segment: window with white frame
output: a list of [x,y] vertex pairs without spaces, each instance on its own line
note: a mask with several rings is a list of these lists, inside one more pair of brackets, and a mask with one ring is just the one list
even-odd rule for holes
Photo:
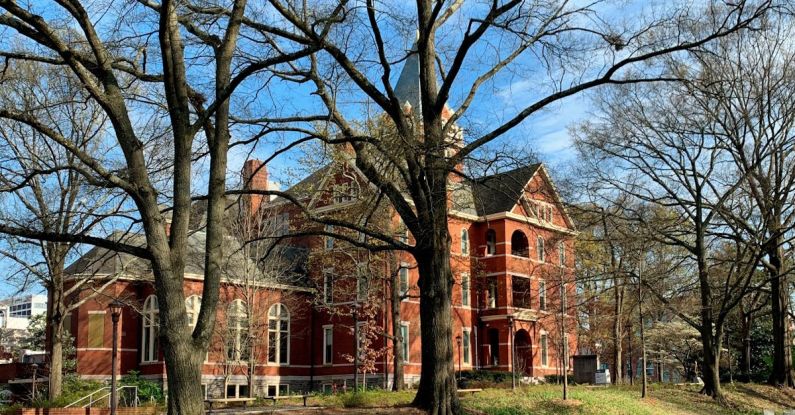
[[142,353],[142,362],[154,362],[158,361],[159,338],[159,311],[157,299],[155,295],[150,295],[145,300],[142,312],[142,345],[141,349]]
[[537,258],[540,262],[544,262],[545,260],[545,242],[543,237],[539,236],[537,238]]
[[333,299],[334,277],[333,273],[330,271],[325,271],[323,278],[323,298],[325,303],[329,304],[333,303]]
[[492,280],[490,282],[489,280],[488,295],[488,307],[491,308],[496,308],[497,304],[496,303],[497,290],[496,281]]
[[228,383],[226,386],[226,398],[244,398],[249,397],[249,385],[246,383]]
[[409,270],[406,265],[401,265],[399,272],[399,292],[401,296],[405,296],[408,292],[409,286]]
[[547,304],[547,290],[546,281],[541,280],[540,282],[539,280],[539,310],[546,310]]
[[463,273],[461,279],[462,301],[462,306],[470,306],[470,298],[471,294],[470,285],[470,278],[468,273]]
[[562,268],[566,266],[566,250],[565,243],[563,242],[559,242],[558,244],[559,264]]
[[462,229],[461,234],[461,254],[465,256],[469,254],[469,246],[470,248],[468,230],[466,229]]
[[323,365],[331,365],[333,362],[333,325],[323,325]]
[[[332,250],[334,247],[334,238],[330,235],[325,235],[324,238],[324,244],[325,250]],[[325,225],[324,230],[328,233],[333,233],[334,231],[334,226],[332,225]]]
[[368,271],[367,264],[362,263],[357,266],[357,301],[362,302],[367,300],[369,290],[368,277]]
[[227,349],[227,358],[231,361],[243,361],[248,359],[248,334],[249,330],[248,315],[245,302],[240,299],[236,299],[230,304],[227,315],[228,326]]
[[548,344],[547,334],[543,333],[540,338],[541,358],[541,362],[542,366],[548,366]]
[[463,363],[467,364],[471,364],[471,356],[470,358],[471,353],[470,349],[471,337],[470,329],[464,328],[462,333]]
[[271,306],[268,312],[268,363],[289,364],[290,333],[290,317],[289,310],[282,304],[278,303]]
[[366,340],[367,338],[364,329],[367,323],[365,322],[357,322],[356,325],[357,332],[356,343],[356,349],[359,356],[361,362],[366,354]]
[[192,295],[185,299],[186,309],[187,323],[192,331],[196,326],[201,305],[201,297],[197,295]]
[[560,292],[561,298],[561,311],[562,313],[567,314],[568,310],[567,293],[567,283],[563,282],[561,286],[561,294]]
[[409,327],[409,323],[405,321],[401,321],[400,325],[401,345],[403,357],[403,362],[410,362],[410,354]]
[[496,237],[496,233],[493,229],[489,229],[486,233],[486,255],[496,255],[496,243],[497,245]]
[[401,242],[407,244],[409,239],[408,236],[408,230],[402,218],[398,218],[397,235],[397,239]]

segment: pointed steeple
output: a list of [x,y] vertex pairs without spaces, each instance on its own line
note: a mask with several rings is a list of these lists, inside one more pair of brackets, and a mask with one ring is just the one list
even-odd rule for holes
[[417,51],[417,42],[416,39],[405,61],[404,65],[394,89],[395,94],[398,100],[406,111],[410,105],[410,110],[416,117],[420,117],[422,112],[421,107],[419,59]]

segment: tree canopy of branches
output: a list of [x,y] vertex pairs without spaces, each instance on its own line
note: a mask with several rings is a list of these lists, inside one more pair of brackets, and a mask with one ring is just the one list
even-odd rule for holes
[[[279,131],[295,139],[273,156],[311,139],[352,145],[356,166],[393,206],[417,241],[412,246],[346,221],[324,220],[369,235],[374,249],[403,249],[414,255],[420,274],[422,346],[422,374],[415,404],[438,414],[460,413],[452,361],[450,239],[448,231],[450,176],[467,176],[458,166],[550,104],[596,86],[668,78],[652,69],[646,75],[633,71],[664,56],[696,47],[751,26],[772,6],[770,0],[707,3],[703,8],[671,6],[636,19],[612,18],[602,3],[498,1],[472,5],[459,1],[417,0],[415,9],[369,1],[331,1],[304,3],[276,0],[261,5],[235,0],[230,5],[188,1],[84,3],[74,0],[43,4],[0,0],[0,23],[7,35],[0,45],[0,57],[52,66],[68,71],[107,117],[116,150],[100,157],[85,153],[51,123],[17,106],[0,108],[0,118],[29,127],[75,156],[80,163],[72,169],[96,186],[116,189],[128,196],[135,213],[119,218],[120,226],[145,234],[145,247],[98,235],[3,225],[1,232],[39,240],[90,244],[148,259],[153,268],[169,392],[168,413],[201,414],[200,368],[213,332],[224,253],[224,220],[228,153],[231,146],[267,142]],[[483,86],[496,84],[505,74],[531,73],[530,83],[540,85],[516,111],[490,124],[487,130],[461,141],[457,125],[478,101],[488,102]],[[192,200],[195,196],[207,200],[205,261],[201,310],[195,327],[187,329],[183,282]],[[391,141],[373,139],[358,127],[365,124],[346,110],[350,102],[375,106],[393,124],[396,132]],[[394,64],[405,61],[418,64],[417,99],[402,103],[389,81]],[[278,91],[274,83],[290,91],[297,86],[312,85],[307,94],[318,99],[291,113],[277,101],[261,99],[260,91]],[[416,47],[409,60],[403,44],[418,29]],[[455,113],[446,104],[455,97]],[[203,171],[193,160],[205,161]],[[167,232],[166,213],[172,218]]]

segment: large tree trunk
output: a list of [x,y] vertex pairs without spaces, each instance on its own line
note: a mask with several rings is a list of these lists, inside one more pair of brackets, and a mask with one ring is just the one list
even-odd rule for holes
[[453,361],[451,297],[453,280],[449,256],[449,236],[446,222],[444,225],[432,230],[435,246],[418,250],[416,257],[420,275],[420,307],[422,350],[421,380],[414,401],[414,405],[428,410],[433,415],[460,414],[460,404],[457,396],[454,365]]
[[707,394],[717,401],[723,404],[724,398],[720,384],[719,373],[719,367],[720,355],[719,348],[714,348],[713,346],[707,347],[708,343],[713,343],[712,335],[706,336],[711,340],[703,342],[704,348],[704,359],[702,365],[704,386],[703,393]]
[[47,334],[47,352],[49,359],[49,399],[54,400],[61,396],[63,385],[63,325],[66,309],[65,305],[63,279],[64,255],[59,255],[59,247],[48,248],[49,256],[48,261],[51,278],[48,285],[47,326],[50,330]]
[[192,415],[200,415],[204,413],[203,397],[201,393],[201,369],[204,358],[204,352],[197,350],[187,338],[169,341],[168,337],[176,337],[178,336],[165,336],[166,341],[163,348],[166,365],[168,392],[167,408],[169,414]]
[[752,318],[749,313],[741,312],[741,317],[740,336],[742,340],[741,367],[741,371],[743,374],[743,381],[750,382],[751,374],[751,330]]
[[393,382],[392,391],[402,391],[404,387],[403,342],[407,340],[402,338],[400,329],[401,313],[401,298],[403,293],[400,292],[399,272],[392,272],[391,284],[391,297],[392,331],[393,355]]
[[778,237],[771,245],[767,252],[769,257],[770,265],[771,307],[773,338],[773,366],[769,381],[773,385],[780,386],[795,387],[795,373],[793,372],[790,335],[788,314],[789,306],[789,286],[783,259],[783,244],[782,237]]
[[63,383],[63,315],[56,313],[49,322],[50,328],[50,337],[51,335],[49,355],[50,359],[49,370],[49,399],[54,400],[61,396]]

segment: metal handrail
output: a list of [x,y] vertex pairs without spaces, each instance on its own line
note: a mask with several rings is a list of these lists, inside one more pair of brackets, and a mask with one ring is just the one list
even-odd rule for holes
[[[87,399],[89,402],[80,407],[84,408],[91,407],[96,402],[100,402],[111,395],[111,389],[108,385],[104,387],[100,388],[70,404],[65,406],[65,408],[74,407]],[[138,386],[124,385],[119,387],[115,390],[118,392],[125,389],[130,389],[134,391],[133,395],[132,406],[137,407],[139,403],[138,394]],[[108,391],[105,394],[95,398],[94,395],[104,391]]]

